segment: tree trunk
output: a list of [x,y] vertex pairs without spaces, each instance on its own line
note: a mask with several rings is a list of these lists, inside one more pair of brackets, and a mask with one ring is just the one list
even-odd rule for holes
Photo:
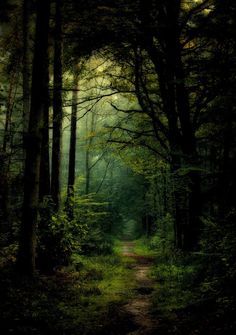
[[86,122],[86,136],[87,136],[86,140],[86,144],[85,163],[85,194],[89,194],[90,190],[91,173],[90,158],[90,154],[91,146],[93,142],[93,133],[95,129],[95,114],[94,111],[91,115],[91,121],[90,125],[88,125],[89,121],[89,115],[87,115]]
[[11,136],[11,132],[10,127],[11,129],[12,114],[14,102],[14,95],[13,91],[16,84],[17,69],[13,69],[13,71],[10,75],[10,82],[8,96],[7,101],[6,116],[5,121],[3,138],[3,142],[1,150],[1,173],[0,202],[0,208],[1,216],[0,214],[1,226],[1,232],[6,232],[9,230],[10,216],[10,178],[9,171],[11,163],[10,143]]
[[[50,195],[50,165],[49,144],[49,103],[50,99],[49,95],[49,91],[48,89],[47,96],[46,98],[45,96],[45,102],[43,114],[43,120],[42,141],[41,153],[40,174],[39,196],[39,197],[41,201],[42,201],[44,197]],[[49,86],[49,59],[47,59],[48,66],[47,68],[48,70],[46,75],[47,81],[47,86]]]
[[181,147],[183,155],[182,167],[186,169],[186,174],[184,178],[185,185],[186,209],[187,207],[186,216],[186,222],[182,229],[184,229],[183,234],[184,238],[183,243],[183,249],[187,250],[191,250],[197,247],[200,231],[201,194],[200,187],[200,176],[197,168],[199,167],[195,133],[193,127],[190,117],[190,109],[188,92],[185,86],[185,77],[181,55],[181,49],[179,36],[175,35],[174,48],[171,49],[171,62],[175,61],[175,78],[176,100],[176,105],[181,127],[182,138]]
[[89,148],[86,148],[85,159],[85,194],[89,194],[90,188],[90,174],[89,159],[90,157],[89,152]]
[[62,19],[61,15],[62,7],[62,0],[58,0],[56,3],[55,24],[55,32],[54,39],[55,37],[54,48],[54,76],[53,99],[53,135],[52,158],[51,187],[51,193],[54,203],[56,212],[59,208],[60,204],[60,184],[61,162],[61,148],[62,126],[63,113],[62,104]]
[[29,11],[30,1],[28,0],[23,0],[23,20],[22,24],[23,36],[23,67],[22,71],[23,79],[23,142],[25,142],[25,140],[24,135],[27,133],[29,121],[30,107],[30,71],[29,67],[30,67],[29,45],[29,15],[30,15]]
[[235,201],[235,186],[234,188],[235,182],[235,169],[234,164],[235,166],[235,156],[233,156],[232,151],[235,141],[235,136],[233,127],[233,123],[234,117],[232,107],[225,105],[225,126],[223,134],[223,150],[221,164],[220,168],[219,183],[218,187],[219,191],[218,197],[220,201],[218,205],[218,212],[220,219],[224,219],[227,214],[231,209],[234,205]]
[[35,38],[35,45],[33,65],[31,100],[29,127],[27,138],[25,169],[24,178],[24,190],[23,209],[22,220],[19,244],[18,261],[18,268],[22,273],[32,275],[35,270],[36,231],[38,214],[39,188],[40,166],[40,162],[42,138],[43,116],[44,109],[47,102],[47,91],[48,93],[47,80],[48,37],[49,25],[50,1],[46,0],[37,0],[37,16]]
[[[157,24],[163,25],[158,34],[152,27],[152,19],[150,15],[151,5],[149,3],[149,10],[144,7],[142,14],[145,46],[155,67],[158,77],[161,99],[162,97],[163,110],[167,117],[168,121],[168,138],[170,150],[171,164],[171,170],[174,176],[174,181],[175,189],[174,193],[175,203],[175,225],[176,245],[178,248],[190,250],[196,247],[200,228],[199,222],[200,210],[200,178],[197,172],[197,158],[196,141],[194,131],[190,117],[190,110],[188,93],[185,84],[185,76],[181,56],[181,48],[179,30],[180,1],[173,2],[168,1],[164,4],[160,4],[157,13],[158,20]],[[162,52],[159,52],[158,46],[153,43],[154,36],[158,39],[162,48]],[[180,169],[185,169],[185,176],[179,175]]]
[[68,213],[71,218],[73,218],[73,208],[71,208],[70,203],[70,198],[73,198],[74,194],[75,173],[76,153],[76,141],[77,119],[77,110],[78,90],[77,92],[78,84],[78,76],[76,72],[76,68],[75,67],[74,78],[74,82],[73,86],[74,90],[72,94],[72,101],[71,122],[70,142],[69,161],[69,165],[68,180],[67,199]]
[[9,171],[10,159],[6,152],[1,152],[0,150],[0,234],[3,234],[8,232],[10,227],[10,204],[11,206],[10,197],[10,190],[9,175]]

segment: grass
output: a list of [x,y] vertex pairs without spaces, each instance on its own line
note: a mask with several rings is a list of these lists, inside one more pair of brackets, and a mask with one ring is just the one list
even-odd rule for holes
[[96,284],[101,293],[96,299],[97,303],[99,301],[104,304],[108,304],[112,302],[123,302],[125,297],[129,297],[131,293],[132,289],[132,281],[133,273],[130,269],[125,266],[126,265],[122,258],[116,254],[112,255],[87,257],[77,255],[74,260],[75,264],[78,262],[83,264],[83,268],[80,272],[83,281],[87,278],[90,284]]
[[115,239],[113,243],[114,247],[113,245],[113,250],[114,254],[120,256],[122,253],[122,241],[117,239],[116,240]]
[[[16,274],[11,266],[4,263],[0,266],[0,294],[1,298],[0,313],[1,330],[3,334],[22,334],[43,335],[49,333],[53,335],[112,335],[125,334],[134,330],[131,318],[121,307],[134,296],[137,283],[134,279],[135,271],[131,263],[136,262],[133,258],[122,255],[122,242],[116,240],[113,254],[102,256],[89,256],[74,255],[72,265],[59,269],[53,276],[45,276],[39,275],[31,280]],[[163,249],[156,238],[152,244],[145,239],[134,241],[134,252],[141,256],[154,256],[154,262],[150,272],[154,290],[150,296],[152,300],[152,313],[159,321],[158,333],[186,335],[193,334],[205,334],[205,327],[208,335],[233,334],[236,327],[233,311],[228,300],[217,303],[213,300],[206,300],[200,286],[203,267],[204,263],[199,255],[185,254],[169,249]],[[223,309],[228,306],[226,314]]]
[[119,327],[126,324],[129,328],[129,320],[126,320],[127,316],[122,313],[121,306],[133,295],[133,273],[131,269],[127,267],[124,259],[114,252],[114,254],[105,256],[94,256],[88,257],[74,254],[72,266],[62,268],[52,276],[37,276],[31,282],[26,278],[15,274],[11,267],[3,267],[0,276],[1,283],[0,288],[2,303],[0,307],[1,325],[4,334],[33,334],[42,335],[47,333],[63,335],[110,334],[111,327],[117,329],[117,334],[120,332]]
[[191,284],[196,270],[193,265],[173,264],[166,264],[160,262],[153,266],[151,273],[151,278],[156,281],[156,289],[153,295],[153,309],[164,314],[168,314],[168,313],[178,309],[184,308],[190,304],[193,303],[196,298],[196,291],[195,293]]
[[[140,238],[135,240],[131,240],[134,245],[133,252],[138,255],[143,256],[156,256],[157,252],[154,249],[150,248],[150,243],[149,243],[147,238],[143,237],[145,238]],[[114,243],[114,250],[115,254],[120,255],[121,255],[122,251],[122,246],[123,244],[121,240],[115,240]]]
[[147,238],[141,238],[136,240],[135,239],[135,244],[134,251],[137,255],[144,256],[156,256],[156,251],[150,248],[150,245]]

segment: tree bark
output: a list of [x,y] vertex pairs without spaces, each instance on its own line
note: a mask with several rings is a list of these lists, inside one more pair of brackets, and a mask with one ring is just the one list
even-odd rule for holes
[[61,148],[62,126],[63,113],[62,102],[62,12],[62,0],[58,0],[56,3],[55,24],[55,32],[54,39],[55,37],[54,48],[54,76],[53,99],[53,135],[52,158],[51,187],[51,193],[55,208],[56,212],[59,208],[60,204],[60,184],[61,162]]
[[30,117],[29,122],[29,128],[27,136],[26,157],[24,179],[24,188],[23,211],[19,244],[18,261],[18,268],[22,273],[30,275],[34,274],[35,270],[36,231],[38,215],[39,188],[40,166],[43,120],[44,107],[47,102],[47,94],[48,90],[47,83],[47,69],[49,20],[50,6],[50,1],[46,0],[37,0],[37,16],[35,38],[35,46],[33,64],[31,99]]
[[186,217],[186,221],[183,227],[183,244],[182,248],[185,250],[191,250],[197,247],[200,231],[201,194],[200,185],[200,176],[197,170],[199,165],[195,133],[190,117],[190,109],[188,92],[185,83],[185,77],[181,55],[180,36],[175,35],[174,47],[172,49],[172,55],[171,62],[175,61],[175,67],[174,71],[176,96],[176,103],[177,113],[179,117],[181,128],[182,138],[181,147],[183,154],[182,165],[187,171],[183,181],[186,183],[185,189]]
[[91,171],[92,167],[90,165],[90,152],[94,137],[93,137],[92,133],[94,132],[95,128],[95,110],[91,115],[91,122],[89,126],[88,122],[89,124],[89,115],[87,115],[86,122],[86,136],[88,137],[86,140],[86,144],[85,163],[85,194],[89,194],[90,190],[91,175]]
[[25,140],[24,136],[26,133],[28,129],[29,120],[30,108],[30,65],[29,44],[29,29],[30,1],[28,0],[23,0],[23,20],[22,24],[23,36],[23,67],[22,71],[23,79],[23,142],[25,142]]
[[[46,98],[45,96],[45,102],[43,114],[43,120],[42,141],[41,153],[40,172],[40,176],[39,197],[41,201],[42,201],[44,197],[50,195],[50,165],[49,144],[49,103],[50,99],[49,95],[49,91],[48,89],[47,96]],[[46,61],[48,65],[47,70],[48,70],[46,74],[47,81],[46,85],[49,86],[49,59],[46,60]]]
[[[152,26],[152,19],[150,15],[150,11],[152,4],[151,0],[148,8],[144,6],[141,15],[143,27],[144,39],[144,45],[154,65],[158,77],[160,93],[162,100],[163,110],[168,120],[168,140],[170,149],[171,169],[174,178],[175,192],[174,190],[175,206],[175,224],[176,246],[179,248],[189,250],[194,249],[197,245],[200,227],[199,221],[200,211],[200,178],[196,168],[198,160],[196,146],[196,140],[194,131],[190,117],[190,110],[188,93],[185,84],[185,77],[182,60],[179,27],[180,1],[173,2],[169,1],[160,4],[157,11],[158,20],[155,24],[159,25],[159,31]],[[161,52],[152,40],[157,39],[162,47]],[[187,172],[184,177],[180,176],[179,171],[183,168]]]
[[9,229],[10,217],[10,178],[9,171],[11,163],[11,157],[10,148],[11,136],[12,138],[11,130],[12,114],[14,103],[14,88],[17,84],[16,79],[17,73],[17,69],[13,69],[13,72],[11,73],[10,80],[8,96],[7,100],[5,124],[4,127],[3,142],[1,150],[1,175],[0,202],[0,206],[1,214],[0,218],[1,222],[1,231],[5,232]]
[[74,186],[75,180],[76,148],[76,141],[77,119],[77,110],[78,90],[77,92],[78,84],[78,74],[76,73],[77,69],[75,68],[73,76],[74,76],[74,85],[73,83],[74,90],[72,94],[72,102],[71,119],[70,140],[69,161],[68,182],[67,195],[67,199],[68,213],[71,218],[73,218],[73,208],[71,208],[70,202],[70,198],[74,198]]

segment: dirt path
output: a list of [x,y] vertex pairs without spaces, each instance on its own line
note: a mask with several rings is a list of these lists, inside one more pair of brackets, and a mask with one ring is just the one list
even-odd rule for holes
[[135,273],[136,289],[136,296],[131,300],[124,306],[124,310],[129,313],[132,317],[134,322],[137,327],[136,330],[127,334],[131,335],[136,335],[140,334],[145,335],[154,334],[154,330],[157,325],[157,321],[152,318],[150,313],[151,301],[150,297],[152,293],[153,289],[153,281],[148,277],[148,273],[153,262],[153,258],[149,256],[140,256],[134,253],[134,248],[135,244],[132,242],[124,241],[122,248],[122,255],[128,257],[132,258],[136,260],[136,262],[133,266]]

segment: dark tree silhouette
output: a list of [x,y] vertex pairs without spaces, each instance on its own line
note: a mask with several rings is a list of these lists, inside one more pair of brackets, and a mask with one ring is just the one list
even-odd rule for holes
[[45,105],[47,105],[48,87],[47,72],[48,74],[48,38],[49,24],[50,2],[47,0],[41,0],[37,2],[37,17],[35,37],[35,44],[33,66],[30,115],[29,126],[26,143],[26,157],[24,179],[24,194],[22,220],[19,246],[18,261],[18,269],[24,273],[33,274],[35,270],[36,231],[38,215],[39,189],[40,166],[42,139],[43,117]]

